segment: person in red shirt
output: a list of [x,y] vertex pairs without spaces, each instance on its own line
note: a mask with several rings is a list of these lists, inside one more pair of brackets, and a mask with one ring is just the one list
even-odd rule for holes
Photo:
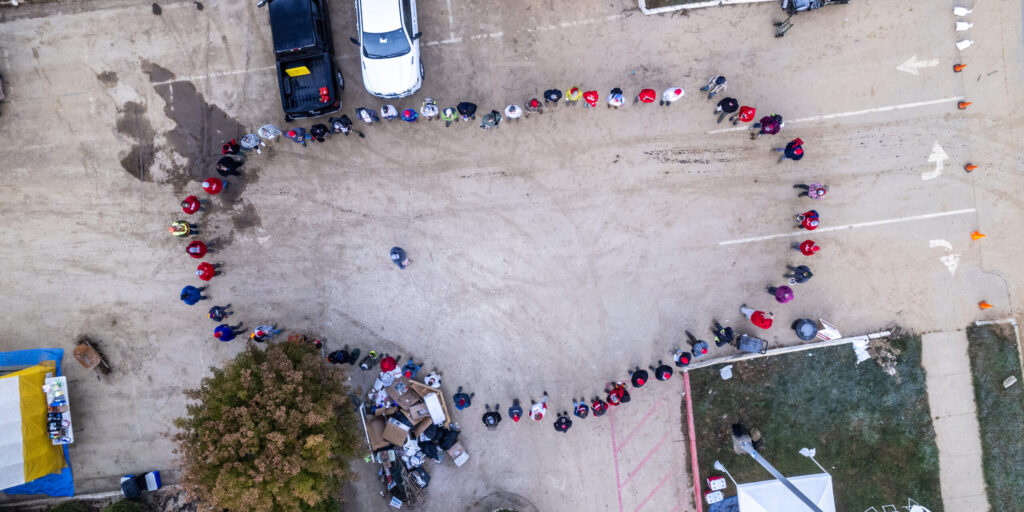
[[190,195],[183,200],[180,205],[184,213],[191,215],[195,213],[200,209],[202,205],[200,200],[194,195]]
[[597,103],[600,98],[598,91],[594,90],[583,92],[583,96],[585,103],[585,107],[591,108],[592,107],[596,107]]
[[220,178],[212,177],[208,178],[202,182],[202,188],[208,193],[212,195],[218,194],[224,189],[228,186],[228,183],[223,181]]
[[208,249],[206,244],[201,241],[193,241],[186,246],[186,251],[191,257],[199,259],[204,257],[208,252],[213,252]]
[[214,276],[218,276],[223,274],[221,271],[217,270],[221,265],[220,263],[201,262],[197,267],[196,274],[202,281],[210,281]]
[[591,403],[591,407],[595,417],[599,417],[605,414],[607,410],[607,403],[599,398],[600,397],[595,396]]
[[768,329],[772,326],[773,320],[773,314],[770,312],[757,311],[743,304],[739,310],[756,326],[763,329]]
[[401,358],[401,356],[393,357],[386,353],[380,362],[380,367],[382,372],[389,372],[393,370],[397,367],[397,363]]
[[645,88],[640,91],[637,96],[634,100],[634,103],[640,102],[647,103],[653,103],[656,99],[656,94],[655,90],[649,88]]
[[796,243],[792,244],[791,248],[800,252],[806,256],[811,256],[821,249],[813,240],[808,239],[798,244]]
[[738,112],[729,118],[734,126],[741,122],[747,123],[753,121],[755,117],[756,113],[756,108],[748,106],[741,106]]
[[241,147],[234,138],[222,145],[222,154],[227,155],[238,155],[241,151]]
[[799,229],[814,230],[819,226],[819,216],[816,210],[811,210],[796,216],[796,220],[801,223],[794,227]]

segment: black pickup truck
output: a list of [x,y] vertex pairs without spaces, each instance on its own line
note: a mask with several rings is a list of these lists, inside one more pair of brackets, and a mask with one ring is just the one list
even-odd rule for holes
[[341,90],[344,86],[342,74],[335,65],[333,43],[327,0],[268,0],[270,21],[281,99],[286,121],[291,121],[295,119],[321,116],[338,111],[341,107]]

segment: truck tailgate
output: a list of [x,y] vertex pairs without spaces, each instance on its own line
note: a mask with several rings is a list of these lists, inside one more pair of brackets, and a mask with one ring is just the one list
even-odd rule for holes
[[[277,65],[281,87],[282,103],[285,111],[289,113],[314,110],[328,106],[335,101],[337,93],[329,53],[318,57],[311,57],[280,61]],[[325,102],[321,97],[321,90],[326,87],[327,97]]]

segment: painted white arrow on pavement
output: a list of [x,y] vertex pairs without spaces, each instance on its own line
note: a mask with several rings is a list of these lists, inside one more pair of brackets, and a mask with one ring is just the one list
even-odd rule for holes
[[944,161],[948,159],[948,156],[936,140],[927,161],[935,164],[935,170],[921,173],[921,180],[930,180],[936,178],[940,175],[944,165]]
[[895,69],[915,75],[919,75],[920,70],[924,68],[935,67],[939,65],[939,59],[924,60],[918,61],[917,59],[917,55],[914,55]]
[[946,249],[947,255],[940,258],[940,262],[944,264],[949,271],[951,275],[955,275],[960,258],[960,255],[952,253],[953,247],[948,241],[941,239],[929,240],[929,247],[932,248],[940,247]]

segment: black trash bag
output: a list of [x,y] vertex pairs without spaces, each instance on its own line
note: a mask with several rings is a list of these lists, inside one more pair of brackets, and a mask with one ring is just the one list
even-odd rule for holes
[[449,450],[452,446],[458,442],[459,431],[444,430],[439,440],[438,438],[438,443],[439,447],[443,450]]
[[441,433],[440,428],[436,425],[432,424],[420,435],[420,439],[430,442],[436,441]]

